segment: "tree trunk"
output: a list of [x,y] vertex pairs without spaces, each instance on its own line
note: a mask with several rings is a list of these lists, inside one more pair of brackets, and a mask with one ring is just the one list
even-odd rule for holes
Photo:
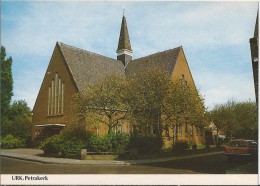
[[108,134],[111,134],[112,128],[112,126],[107,126],[109,127],[108,130]]
[[177,140],[177,125],[174,125],[173,130],[173,142],[174,144]]
[[109,120],[109,126],[108,124],[109,129],[108,130],[108,134],[111,134],[112,130],[112,120],[111,116],[108,116]]
[[176,141],[175,142],[179,141],[178,140],[179,126],[178,122],[177,120],[176,127]]
[[219,129],[217,129],[217,144],[219,141]]

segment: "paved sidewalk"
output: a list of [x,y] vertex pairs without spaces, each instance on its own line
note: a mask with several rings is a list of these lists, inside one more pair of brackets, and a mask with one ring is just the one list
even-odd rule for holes
[[202,154],[187,155],[179,157],[167,157],[151,159],[139,160],[125,160],[121,161],[115,160],[83,160],[71,159],[61,158],[43,157],[44,152],[42,150],[38,149],[1,149],[1,156],[4,157],[8,157],[25,160],[43,163],[56,164],[61,164],[82,165],[129,165],[146,164],[150,163],[163,162],[167,161],[184,159],[212,155],[225,153],[223,151],[215,152],[202,153]]

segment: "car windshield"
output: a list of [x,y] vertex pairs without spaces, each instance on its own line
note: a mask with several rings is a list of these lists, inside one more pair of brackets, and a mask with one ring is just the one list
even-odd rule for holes
[[247,147],[247,142],[245,141],[230,141],[227,145],[227,146],[236,147]]

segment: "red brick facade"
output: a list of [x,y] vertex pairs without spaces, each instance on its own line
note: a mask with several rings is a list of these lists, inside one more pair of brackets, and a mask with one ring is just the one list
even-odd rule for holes
[[[70,111],[69,105],[71,104],[72,98],[73,95],[78,92],[77,88],[69,70],[64,60],[63,54],[62,54],[58,44],[57,44],[55,48],[40,89],[35,105],[33,109],[33,116],[32,120],[34,127],[32,132],[33,140],[38,137],[47,137],[51,135],[59,132],[62,127],[58,125],[48,125],[51,124],[61,124],[66,125],[68,115]],[[53,114],[48,113],[48,104],[49,88],[52,87],[52,82],[55,79],[56,73],[61,80],[64,85],[64,106],[63,113],[59,113]],[[46,125],[46,127],[37,127],[37,125]]]

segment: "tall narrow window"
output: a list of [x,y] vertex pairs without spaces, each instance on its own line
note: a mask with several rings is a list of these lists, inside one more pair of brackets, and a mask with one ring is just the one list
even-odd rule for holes
[[99,127],[97,126],[93,127],[96,129],[96,135],[99,136]]
[[188,132],[188,124],[186,122],[185,127],[185,133],[187,136]]
[[170,125],[166,124],[165,129],[165,133],[167,137],[171,137],[169,135],[169,126]]
[[64,85],[65,87],[64,83],[62,83],[61,92],[61,113],[64,113]]
[[154,124],[153,127],[153,133],[152,134],[154,135],[158,134],[158,128],[157,124]]
[[54,115],[58,114],[57,110],[58,96],[58,75],[56,72],[55,77],[55,100],[54,105],[55,103],[54,108]]
[[51,115],[55,114],[54,113],[54,80],[52,80],[52,83],[51,90],[52,88],[51,93]]
[[122,126],[121,125],[117,125],[115,128],[115,133],[122,133]]
[[49,87],[48,92],[48,115],[51,115],[51,87]]
[[132,125],[132,132],[136,134],[141,134],[141,126],[139,125]]
[[183,73],[182,76],[181,81],[183,85],[187,85],[187,80],[185,80],[185,77]]
[[60,115],[61,111],[61,78],[59,78],[58,85],[58,112]]
[[200,128],[200,135],[203,136],[203,128]]
[[146,134],[152,134],[151,129],[152,131],[151,127],[152,128],[150,125],[146,127]]
[[182,135],[182,124],[180,124],[179,127],[179,134]]
[[52,80],[51,85],[48,90],[48,115],[58,115],[63,114],[64,110],[64,84],[61,79],[56,72],[55,76],[56,77]]

